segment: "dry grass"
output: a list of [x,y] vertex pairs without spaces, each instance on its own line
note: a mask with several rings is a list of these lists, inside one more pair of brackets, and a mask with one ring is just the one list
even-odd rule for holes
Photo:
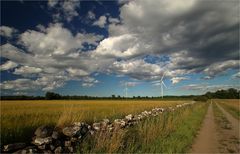
[[96,143],[92,145],[92,149],[95,149],[89,153],[96,152],[101,152],[114,153],[123,145],[123,141],[126,130],[118,130],[111,133],[105,132],[101,132],[95,136],[94,135],[93,142]]
[[240,101],[237,99],[226,100],[226,99],[224,100],[216,99],[212,101],[219,103],[224,109],[225,109],[234,117],[238,119],[240,119]]
[[136,113],[156,107],[161,107],[174,106],[178,104],[184,103],[187,101],[155,101],[121,100],[114,100],[82,101],[70,101],[62,100],[54,101],[41,100],[37,101],[1,101],[1,133],[2,143],[6,143],[18,141],[25,141],[29,139],[35,129],[39,126],[44,124],[58,126],[62,126],[67,125],[75,121],[84,121],[90,123],[100,120],[104,118],[110,118],[110,120],[116,118],[120,118],[127,114],[132,113],[132,114]]
[[133,127],[115,132],[114,131],[112,135],[107,132],[101,132],[97,135],[88,137],[79,148],[79,153],[183,153],[187,151],[191,146],[193,139],[201,125],[201,122],[207,110],[207,103],[199,103],[192,106],[179,109],[173,112],[166,112],[159,116],[150,118],[142,121],[137,125]]
[[220,102],[233,107],[240,111],[240,100],[236,99],[232,99],[230,100],[217,100],[220,101]]

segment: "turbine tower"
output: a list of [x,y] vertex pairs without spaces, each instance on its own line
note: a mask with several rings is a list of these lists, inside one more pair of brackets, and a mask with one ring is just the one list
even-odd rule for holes
[[127,99],[128,95],[128,87],[126,86],[128,86],[126,81],[125,84],[125,96]]
[[163,99],[163,85],[166,89],[167,88],[164,82],[163,81],[163,80],[165,73],[163,73],[163,77],[162,75],[160,82],[161,88],[161,96]]

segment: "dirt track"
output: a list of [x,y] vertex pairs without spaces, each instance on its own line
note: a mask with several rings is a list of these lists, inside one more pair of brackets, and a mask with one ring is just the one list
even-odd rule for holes
[[218,153],[218,146],[217,135],[215,129],[214,117],[213,113],[212,104],[210,104],[208,108],[208,110],[202,125],[202,127],[192,147],[192,151],[191,149],[190,153]]
[[[229,124],[229,128],[225,128],[221,127],[223,123],[216,122],[215,118],[220,118],[218,117],[214,117],[213,108],[213,104],[211,103],[208,108],[208,110],[202,125],[202,127],[192,146],[190,153],[240,153],[240,145],[239,147],[240,141],[239,129],[240,130],[239,120],[236,119],[225,110],[217,103],[216,102],[217,106],[214,106],[218,108],[219,108]],[[219,122],[224,122],[221,118]]]

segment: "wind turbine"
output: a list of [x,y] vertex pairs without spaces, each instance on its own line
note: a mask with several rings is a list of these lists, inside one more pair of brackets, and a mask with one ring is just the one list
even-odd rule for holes
[[163,80],[165,73],[163,73],[163,77],[162,75],[160,82],[161,88],[161,95],[163,99],[163,85],[166,89],[167,87],[163,81]]
[[128,96],[128,89],[127,85],[128,87],[127,82],[125,82],[125,90],[124,88],[125,94],[126,99]]

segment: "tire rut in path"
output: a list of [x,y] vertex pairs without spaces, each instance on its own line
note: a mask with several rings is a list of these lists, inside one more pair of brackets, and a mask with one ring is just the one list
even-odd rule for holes
[[238,139],[240,139],[240,132],[239,134],[240,129],[240,125],[239,120],[235,118],[230,114],[223,108],[217,103],[216,104],[218,107],[220,109],[227,119],[231,124],[232,126],[232,130]]
[[217,137],[216,129],[214,119],[212,103],[211,103],[208,108],[208,110],[202,125],[202,127],[199,132],[199,133],[195,140],[191,150],[190,153],[219,153],[218,148],[219,145]]

